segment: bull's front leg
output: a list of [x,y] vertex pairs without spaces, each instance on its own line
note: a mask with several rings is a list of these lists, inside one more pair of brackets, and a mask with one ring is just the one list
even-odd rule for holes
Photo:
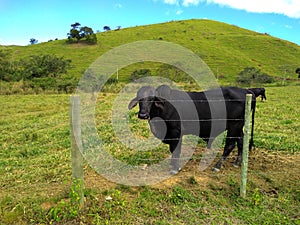
[[180,159],[181,149],[182,139],[180,138],[172,140],[171,141],[169,144],[169,147],[170,151],[172,154],[171,162],[172,170],[171,169],[170,174],[176,174],[181,170],[180,165]]
[[221,157],[214,167],[213,168],[212,170],[216,172],[220,171],[221,168],[224,160],[226,160],[226,159],[229,155],[233,149],[234,149],[236,140],[234,138],[228,137],[227,136],[226,141],[223,153]]

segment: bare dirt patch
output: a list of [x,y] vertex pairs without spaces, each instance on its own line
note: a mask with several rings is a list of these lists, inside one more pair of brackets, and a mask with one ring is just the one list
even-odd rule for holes
[[[300,154],[298,153],[291,154],[268,152],[267,150],[255,149],[249,153],[248,176],[248,185],[253,185],[258,188],[263,192],[276,194],[279,189],[292,187],[296,187],[300,185]],[[232,165],[235,160],[235,151],[224,163],[220,172],[212,172],[212,167],[218,159],[218,156],[211,165],[205,171],[199,171],[199,163],[204,149],[200,149],[195,152],[193,157],[182,169],[179,173],[157,184],[151,185],[154,188],[163,189],[167,189],[179,184],[186,184],[192,181],[197,182],[198,186],[204,190],[207,188],[216,187],[222,188],[229,185],[230,180],[234,180],[236,183],[240,183],[241,170],[240,168],[236,168]],[[116,187],[117,184],[106,179],[88,167],[85,170],[85,188],[97,188],[105,190]]]

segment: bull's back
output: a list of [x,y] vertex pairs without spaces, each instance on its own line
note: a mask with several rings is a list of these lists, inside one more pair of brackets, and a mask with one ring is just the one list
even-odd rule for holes
[[[252,94],[249,90],[236,87],[221,87],[223,88],[214,89],[201,92],[189,92],[189,95],[193,100],[195,104],[200,118],[214,118],[218,117],[220,119],[225,119],[244,118],[245,104],[246,98],[246,94]],[[256,97],[253,97],[254,102]]]

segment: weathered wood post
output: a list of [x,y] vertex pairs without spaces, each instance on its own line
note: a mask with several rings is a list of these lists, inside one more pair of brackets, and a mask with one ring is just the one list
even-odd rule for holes
[[247,180],[248,162],[249,142],[250,137],[251,133],[250,124],[251,116],[250,118],[251,110],[252,94],[248,94],[246,95],[245,112],[245,118],[244,131],[243,146],[242,163],[241,181],[240,192],[240,196],[244,198],[246,197],[246,188]]
[[80,151],[81,148],[82,150],[81,130],[80,109],[80,97],[77,95],[73,96],[70,96],[70,107],[71,105],[70,113],[70,117],[71,139],[71,147],[72,169],[72,179],[73,177],[72,186],[72,192],[76,192],[77,197],[78,197],[76,201],[80,204],[80,207],[82,207],[84,202],[84,189],[83,166],[83,157],[81,152]]

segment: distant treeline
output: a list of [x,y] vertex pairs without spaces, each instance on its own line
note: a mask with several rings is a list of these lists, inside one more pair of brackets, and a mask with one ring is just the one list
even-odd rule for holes
[[67,75],[67,72],[71,65],[71,60],[62,58],[55,55],[32,55],[26,58],[18,60],[13,60],[12,52],[8,50],[0,50],[0,68],[1,94],[28,93],[39,93],[45,91],[51,91],[68,93],[74,90],[76,86],[77,80],[72,77]]
[[[67,73],[71,66],[71,60],[51,54],[39,55],[32,55],[26,58],[17,60],[13,60],[12,54],[11,50],[2,49],[4,50],[0,50],[0,94],[20,94],[25,93],[29,94],[48,93],[70,93],[75,92],[79,79]],[[132,82],[137,80],[142,77],[151,76],[154,74],[161,77],[167,78],[175,82],[192,84],[193,82],[192,78],[179,69],[173,66],[165,64],[161,64],[154,72],[147,68],[135,70],[129,75],[128,80]],[[240,86],[250,86],[256,84],[274,83],[275,78],[253,67],[246,67],[237,75],[236,84]],[[102,91],[117,92],[121,85],[116,78],[110,78]],[[97,91],[98,87],[97,82],[97,78],[92,77],[95,87],[92,87],[93,91]]]

